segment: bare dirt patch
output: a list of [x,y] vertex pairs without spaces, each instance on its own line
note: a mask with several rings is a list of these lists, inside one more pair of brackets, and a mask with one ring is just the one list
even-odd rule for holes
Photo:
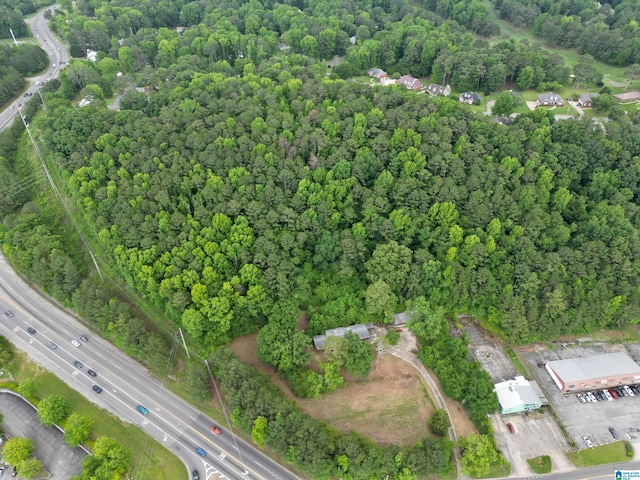
[[434,403],[428,394],[427,389],[419,375],[411,365],[398,358],[388,355],[380,360],[366,380],[349,380],[346,387],[325,395],[318,399],[300,399],[294,396],[287,384],[277,373],[274,368],[259,361],[256,355],[257,347],[257,334],[252,334],[237,339],[231,344],[231,348],[242,361],[267,375],[288,397],[294,399],[303,411],[314,417],[331,423],[340,431],[345,433],[353,430],[379,444],[412,445],[430,434],[427,427],[429,418],[435,409]]

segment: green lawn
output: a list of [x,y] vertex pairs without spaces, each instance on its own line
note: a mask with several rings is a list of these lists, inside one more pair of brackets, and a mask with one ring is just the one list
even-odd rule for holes
[[571,462],[579,468],[617,462],[625,462],[631,460],[625,454],[625,442],[621,441],[612,443],[592,448],[588,448],[580,451],[567,453],[567,456]]
[[188,473],[180,460],[169,451],[137,427],[123,422],[90,402],[51,373],[45,370],[40,366],[30,361],[22,354],[16,357],[22,361],[14,373],[16,383],[26,378],[36,378],[38,387],[37,397],[42,398],[50,394],[58,394],[67,398],[72,405],[74,412],[85,413],[95,420],[95,426],[92,435],[92,441],[101,436],[110,436],[129,448],[132,452],[133,456],[132,478],[140,480],[188,480]]
[[[517,28],[505,21],[501,20],[496,20],[500,28],[501,32],[500,36],[492,39],[491,43],[495,43],[507,39],[514,39],[517,41],[526,40],[532,44],[538,44],[543,48],[559,55],[564,59],[566,64],[572,67],[577,64],[580,56],[578,51],[545,45],[541,39],[536,37],[527,29],[521,29]],[[605,76],[605,84],[608,85],[607,79],[622,83],[626,81],[625,67],[617,67],[609,65],[596,61],[594,64],[595,68]],[[637,80],[629,86],[628,90],[640,88],[640,80]],[[619,88],[613,93],[618,93],[624,90]]]
[[551,472],[552,464],[550,457],[548,455],[544,455],[530,459],[528,459],[527,462],[534,472],[538,474],[545,474]]
[[507,461],[506,465],[492,465],[488,474],[481,477],[476,478],[502,478],[510,476],[510,471],[511,465]]

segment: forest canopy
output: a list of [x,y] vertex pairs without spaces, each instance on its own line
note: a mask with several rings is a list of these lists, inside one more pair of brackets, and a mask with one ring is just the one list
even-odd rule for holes
[[586,120],[557,122],[544,110],[519,116],[513,126],[505,127],[475,115],[455,101],[416,95],[398,86],[373,88],[357,83],[306,75],[293,76],[295,56],[255,68],[248,65],[239,79],[218,73],[196,74],[180,82],[164,82],[142,110],[109,111],[91,107],[76,109],[60,105],[48,117],[47,140],[67,173],[69,189],[105,248],[109,249],[126,281],[210,349],[278,317],[277,300],[290,299],[310,311],[310,335],[355,321],[384,321],[418,295],[450,312],[473,313],[488,321],[512,341],[525,342],[567,333],[628,324],[638,319],[638,215],[640,132],[627,120],[607,123],[607,134]]

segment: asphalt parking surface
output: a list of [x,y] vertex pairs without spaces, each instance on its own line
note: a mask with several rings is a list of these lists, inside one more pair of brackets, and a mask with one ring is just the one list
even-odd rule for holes
[[82,462],[87,454],[80,448],[71,447],[65,443],[63,433],[54,427],[49,428],[40,424],[35,409],[29,404],[14,394],[0,391],[0,409],[4,416],[2,424],[3,430],[11,437],[27,437],[33,440],[36,448],[34,456],[42,462],[43,466],[50,474],[49,479],[57,479],[66,480],[80,474],[82,470]]
[[608,429],[612,426],[617,432],[620,439],[636,440],[638,433],[635,429],[640,429],[640,396],[618,398],[611,401],[600,401],[593,403],[581,403],[575,394],[563,395],[549,375],[543,365],[550,361],[570,358],[583,357],[615,352],[627,352],[638,362],[638,357],[634,354],[636,349],[640,354],[640,347],[633,345],[613,345],[596,343],[586,346],[573,344],[566,347],[559,346],[553,349],[527,353],[523,355],[530,367],[535,373],[538,381],[561,421],[578,448],[582,449],[587,447],[582,437],[589,436],[595,446],[615,441]]

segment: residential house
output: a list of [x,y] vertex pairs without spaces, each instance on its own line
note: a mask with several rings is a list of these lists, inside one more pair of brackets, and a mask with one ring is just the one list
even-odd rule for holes
[[401,84],[410,89],[415,90],[419,90],[423,88],[422,83],[417,79],[409,75],[402,75],[396,82],[397,84]]
[[478,105],[482,102],[482,97],[478,94],[474,92],[465,92],[460,95],[459,100],[462,103],[464,103],[472,105]]
[[313,341],[315,349],[322,349],[324,346],[328,337],[333,336],[342,338],[349,332],[354,333],[362,340],[368,340],[374,336],[375,326],[369,322],[368,324],[359,324],[331,329],[326,330],[324,334],[314,336]]
[[372,68],[367,71],[367,75],[379,79],[377,80],[381,80],[387,77],[387,72],[379,68]]
[[552,92],[550,93],[542,94],[537,97],[536,107],[541,106],[564,106],[564,102],[562,98],[557,94]]
[[640,92],[636,91],[630,91],[632,92],[627,92],[619,94],[614,95],[615,98],[622,102],[625,102],[640,101]]
[[585,93],[578,96],[577,106],[579,106],[585,108],[592,108],[592,102],[593,98],[599,97],[599,93]]
[[427,86],[427,91],[432,95],[438,95],[449,96],[451,92],[451,89],[449,85],[444,86],[442,85],[432,83]]

